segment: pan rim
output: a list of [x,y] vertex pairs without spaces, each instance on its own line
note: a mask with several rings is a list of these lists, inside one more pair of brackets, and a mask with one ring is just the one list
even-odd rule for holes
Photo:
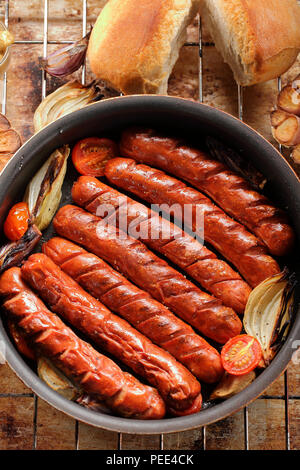
[[[177,418],[171,418],[155,421],[134,420],[107,415],[89,410],[60,396],[39,379],[35,372],[31,370],[11,343],[0,320],[0,337],[6,346],[6,358],[8,363],[22,381],[40,397],[56,408],[77,419],[91,425],[113,431],[140,434],[157,434],[183,431],[210,424],[226,417],[242,408],[258,397],[287,367],[293,353],[292,342],[300,339],[300,317],[297,318],[284,345],[270,365],[256,380],[243,391],[231,398],[223,402],[194,415]],[[262,136],[249,126],[229,114],[205,104],[201,104],[183,98],[155,95],[135,95],[110,98],[90,105],[84,108],[62,117],[47,126],[29,139],[16,153],[0,173],[0,183],[7,177],[7,182],[12,179],[9,174],[15,175],[19,161],[26,162],[30,157],[30,149],[34,143],[42,140],[50,135],[57,138],[64,135],[65,129],[71,127],[73,121],[90,114],[105,113],[105,109],[114,108],[121,110],[155,106],[157,110],[171,108],[175,112],[196,114],[201,113],[208,118],[221,120],[225,126],[232,126],[261,147],[262,153],[268,154],[268,158],[284,171],[288,180],[299,189],[299,196],[294,195],[300,206],[300,181],[292,168],[280,153]],[[3,191],[0,191],[0,198],[4,199]],[[61,144],[57,143],[56,148]]]

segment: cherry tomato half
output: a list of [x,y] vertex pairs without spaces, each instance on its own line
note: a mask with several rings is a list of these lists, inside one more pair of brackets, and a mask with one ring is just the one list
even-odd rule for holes
[[262,350],[259,342],[254,337],[244,334],[243,335],[239,335],[232,338],[223,346],[221,353],[221,358],[224,369],[229,373],[233,375],[243,375],[248,373],[257,367],[262,357]]
[[104,176],[104,168],[108,160],[109,160],[118,156],[118,147],[115,142],[107,138],[89,137],[77,142],[72,151],[72,161],[77,171],[81,174],[87,176]]
[[30,216],[28,206],[25,202],[21,202],[16,204],[11,208],[5,221],[3,227],[4,233],[7,238],[12,241],[16,241],[20,239],[24,235],[28,228],[28,221]]

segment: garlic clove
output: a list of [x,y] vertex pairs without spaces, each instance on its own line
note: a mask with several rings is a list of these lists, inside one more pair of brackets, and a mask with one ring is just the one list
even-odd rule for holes
[[46,72],[55,77],[64,77],[74,72],[80,68],[84,62],[87,50],[89,38],[91,33],[91,30],[86,36],[81,39],[58,50],[50,54],[45,58],[40,58],[39,62],[42,69],[44,69]]

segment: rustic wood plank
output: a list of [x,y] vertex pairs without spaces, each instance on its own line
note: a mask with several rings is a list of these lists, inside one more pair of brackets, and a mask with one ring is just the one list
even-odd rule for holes
[[264,395],[275,396],[280,396],[284,397],[285,392],[284,389],[284,373],[282,373],[279,378],[270,385],[263,393]]
[[206,427],[206,449],[209,450],[244,450],[245,446],[244,431],[244,415],[243,411],[239,411],[223,420],[213,424]]
[[104,430],[80,422],[78,425],[78,445],[80,450],[114,450],[118,449],[118,433]]
[[[300,396],[300,364],[292,361],[289,366],[288,371],[288,384],[289,394],[292,396]],[[298,358],[300,358],[300,352],[298,352]],[[300,401],[299,404],[300,406]]]
[[26,397],[19,397],[17,398],[0,398],[0,450],[27,450],[32,449],[33,443],[33,419],[34,399]]
[[7,73],[7,116],[13,126],[20,134],[24,143],[33,133],[33,115],[36,108],[41,100],[41,72],[38,65],[38,58],[42,53],[42,46],[38,45],[14,45],[12,48],[12,58],[10,67]]
[[159,435],[143,435],[127,434],[123,434],[122,439],[122,450],[140,450],[144,449],[149,450],[156,450],[160,448],[160,440]]
[[289,403],[289,408],[290,430],[290,445],[292,450],[300,450],[300,400],[290,400]]
[[199,450],[203,449],[203,431],[201,427],[197,429],[183,432],[179,433],[173,433],[164,435],[164,450]]
[[28,0],[25,2],[20,2],[17,0],[9,0],[9,28],[14,35],[16,40],[28,40],[32,39],[37,40],[43,40],[43,0]]
[[75,420],[63,413],[57,410],[41,399],[38,399],[36,430],[36,448],[40,450],[74,450],[76,445],[75,436]]
[[282,450],[286,449],[285,424],[285,409],[284,400],[271,399],[273,400],[258,399],[248,407],[249,431],[249,446],[250,450]]
[[[23,383],[16,375],[9,366],[8,364],[2,364],[0,367],[0,394],[7,394],[11,393],[14,394],[18,394],[31,393],[31,390],[23,384]],[[3,403],[5,402],[0,402],[0,407]]]

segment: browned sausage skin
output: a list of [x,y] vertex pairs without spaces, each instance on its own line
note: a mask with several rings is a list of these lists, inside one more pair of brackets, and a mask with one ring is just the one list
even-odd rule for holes
[[200,392],[200,384],[189,371],[167,352],[155,345],[147,338],[136,330],[126,321],[113,314],[101,303],[85,291],[70,277],[66,274],[48,257],[44,254],[35,254],[30,256],[21,269],[24,278],[41,296],[45,300],[52,310],[61,315],[69,322],[84,333],[103,349],[119,359],[139,375],[145,378],[158,389],[168,405],[172,408],[182,410],[189,408]]
[[97,396],[100,400],[104,400],[108,407],[121,416],[139,419],[162,419],[165,413],[165,406],[163,400],[155,389],[142,384],[130,374],[124,373],[113,361],[99,353],[88,344],[82,340],[54,314],[48,310],[41,300],[28,288],[21,278],[21,270],[17,268],[11,268],[3,273],[0,278],[0,294],[4,299],[3,308],[40,353],[51,359],[56,366],[88,393]]
[[[204,238],[209,243],[235,266],[247,282],[254,287],[267,278],[280,272],[280,268],[275,260],[267,254],[266,249],[255,236],[250,233],[240,224],[232,219],[200,192],[190,187],[161,171],[142,164],[138,164],[132,159],[117,158],[108,162],[105,169],[105,175],[110,182],[142,198],[150,203],[167,205],[171,207],[178,206],[184,209],[185,205],[190,205],[193,214],[191,227],[196,233],[197,229],[194,224],[196,210],[202,209],[204,216]],[[178,217],[182,217],[181,210]]]
[[107,222],[115,221],[118,226],[126,224],[124,228],[129,234],[134,231],[133,237],[139,239],[149,247],[161,253],[185,271],[208,291],[221,300],[223,304],[228,306],[239,313],[243,314],[251,289],[238,273],[231,268],[225,261],[218,259],[216,255],[201,244],[198,240],[168,221],[159,217],[157,213],[92,177],[82,176],[74,184],[72,190],[73,201],[95,215],[101,215],[99,209],[111,206],[112,211],[106,218]]
[[58,234],[75,242],[79,243],[98,256],[109,262],[133,282],[151,294],[154,298],[168,307],[175,313],[207,336],[221,343],[225,343],[230,338],[240,333],[242,326],[241,322],[233,310],[222,305],[219,300],[203,292],[181,274],[151,252],[144,244],[102,221],[97,217],[75,206],[68,205],[61,208],[56,215],[53,222],[55,230]]
[[220,380],[224,372],[218,351],[210,345],[202,338],[194,332],[192,328],[174,315],[163,305],[151,297],[147,292],[143,291],[130,282],[119,273],[113,269],[100,258],[69,241],[61,238],[54,237],[43,245],[43,252],[49,257],[85,289],[107,306],[111,310],[119,314],[151,340],[168,351],[188,368],[199,380],[209,383],[213,383]]
[[133,158],[137,161],[157,167],[185,180],[209,196],[227,213],[243,224],[261,240],[272,254],[278,256],[285,255],[290,252],[294,244],[295,236],[284,212],[275,207],[266,197],[253,190],[246,180],[232,171],[222,163],[215,160],[206,153],[202,151],[188,147],[180,139],[163,136],[151,129],[142,129],[132,128],[123,132],[120,147],[122,155]]

